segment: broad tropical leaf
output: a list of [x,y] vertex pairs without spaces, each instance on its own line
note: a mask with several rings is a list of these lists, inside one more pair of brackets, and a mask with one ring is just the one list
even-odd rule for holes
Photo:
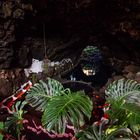
[[136,127],[140,122],[140,84],[133,80],[129,80],[121,79],[117,81],[115,81],[109,85],[106,91],[107,98],[106,96],[107,102],[109,102],[111,104],[111,108],[108,112],[111,119],[117,119],[118,123],[119,124],[128,126],[128,125],[134,130],[133,128],[137,128]]
[[44,82],[40,80],[39,83],[37,83],[33,86],[31,88],[28,92],[26,96],[26,99],[29,104],[33,107],[34,107],[38,110],[43,111],[46,109],[48,101],[54,96],[60,95],[64,93],[65,91],[62,84],[59,82],[53,79],[48,78],[48,79],[47,83]]
[[127,79],[129,80],[121,79],[116,81],[115,81],[107,87],[106,91],[105,92],[107,96],[107,100],[113,100],[111,99],[115,100],[119,100],[125,97],[126,98],[133,95],[136,96],[134,95],[139,95],[140,98],[140,84],[133,80]]
[[76,129],[77,129],[85,123],[84,120],[85,117],[90,118],[92,109],[92,103],[88,96],[84,95],[84,93],[78,92],[73,93],[69,92],[66,94],[61,95],[63,96],[56,96],[51,99],[48,104],[47,108],[44,113],[42,119],[43,126],[49,131],[53,131],[57,133],[64,133],[66,129],[68,123],[72,124],[75,128]]
[[115,81],[107,87],[106,92],[105,90],[106,95],[106,99],[115,106],[117,107],[121,107],[125,105],[126,108],[127,107],[129,106],[126,106],[126,104],[131,104],[131,109],[132,107],[132,105],[139,106],[140,108],[140,84],[133,80],[127,79],[129,80],[121,79],[116,81]]

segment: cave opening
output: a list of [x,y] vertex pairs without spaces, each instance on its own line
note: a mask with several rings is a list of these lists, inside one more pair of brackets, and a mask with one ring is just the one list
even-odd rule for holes
[[61,77],[68,79],[67,80],[77,81],[81,81],[86,82],[91,84],[91,86],[100,88],[105,85],[105,84],[110,76],[111,78],[111,76],[113,72],[113,68],[111,66],[104,64],[104,60],[102,56],[102,54],[98,47],[94,46],[88,46],[84,48],[80,56],[78,63],[75,68],[64,76]]

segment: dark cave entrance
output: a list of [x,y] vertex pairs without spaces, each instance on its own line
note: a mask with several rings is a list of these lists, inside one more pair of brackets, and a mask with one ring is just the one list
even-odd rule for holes
[[[100,88],[105,85],[105,84],[110,76],[111,78],[111,76],[113,72],[113,68],[110,66],[104,63],[104,58],[103,58],[101,53],[98,47],[90,46],[88,46],[84,49],[83,50],[81,54],[80,59],[77,65],[73,70],[61,77],[64,78],[68,80],[75,81],[81,81],[85,82],[89,84],[91,84],[91,86],[96,88]],[[88,47],[92,47],[90,48],[94,49],[96,48],[98,50],[87,50],[85,49]],[[84,51],[86,50],[86,52]]]

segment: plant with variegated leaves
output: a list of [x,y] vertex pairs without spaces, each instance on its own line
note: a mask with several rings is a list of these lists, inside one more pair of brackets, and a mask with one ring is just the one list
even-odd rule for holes
[[43,112],[42,121],[43,126],[50,132],[59,133],[65,133],[68,124],[70,124],[74,127],[75,131],[81,129],[79,128],[85,124],[85,117],[89,119],[90,119],[92,108],[92,103],[88,96],[85,95],[83,91],[73,92],[69,89],[64,89],[63,85],[59,82],[53,79],[48,78],[47,84],[46,82],[40,81],[41,82],[35,84],[29,91],[26,97],[27,102],[33,107]]
[[105,92],[106,94],[106,99],[107,101],[110,105],[110,110],[109,108],[108,113],[110,117],[110,119],[111,119],[117,122],[115,123],[118,125],[129,127],[135,132],[139,132],[138,131],[140,128],[140,84],[133,80],[127,79],[121,79],[116,81],[115,81],[108,86]]

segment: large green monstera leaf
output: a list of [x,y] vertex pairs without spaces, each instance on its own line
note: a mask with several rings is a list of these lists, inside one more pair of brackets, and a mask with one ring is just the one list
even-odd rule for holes
[[118,124],[123,125],[129,126],[135,131],[137,128],[137,131],[140,127],[140,91],[140,84],[133,80],[127,79],[122,79],[115,81],[111,84],[110,84],[106,90],[106,99],[109,104],[110,102],[111,108],[108,112],[110,116],[110,118],[118,121]]
[[85,122],[85,118],[90,118],[92,110],[93,105],[90,99],[87,95],[85,95],[83,91],[73,92],[69,89],[64,89],[63,85],[59,82],[53,79],[49,78],[47,83],[41,81],[33,86],[28,93],[26,97],[27,102],[32,106],[39,110],[43,112],[42,121],[42,125],[49,131],[51,131],[57,133],[65,133],[68,124],[72,125],[74,128],[78,130]]

